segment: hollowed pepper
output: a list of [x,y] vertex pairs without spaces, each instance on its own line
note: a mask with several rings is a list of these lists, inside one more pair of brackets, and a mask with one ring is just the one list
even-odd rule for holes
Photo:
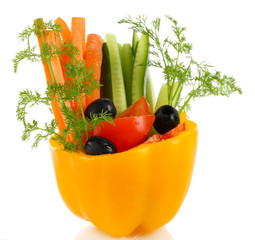
[[168,223],[177,213],[187,193],[191,180],[194,165],[197,146],[197,138],[198,132],[196,124],[189,120],[185,120],[186,130],[177,136],[164,141],[150,144],[142,144],[125,152],[95,156],[90,156],[83,153],[73,153],[61,150],[61,146],[56,142],[50,139],[50,148],[53,161],[58,188],[62,198],[69,209],[77,216],[83,219],[90,221],[101,230],[111,235],[120,237],[129,235],[134,232],[141,231],[145,232],[154,230]]

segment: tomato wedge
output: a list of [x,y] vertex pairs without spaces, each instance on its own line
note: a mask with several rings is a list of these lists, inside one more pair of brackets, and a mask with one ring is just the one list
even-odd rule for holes
[[147,101],[144,97],[141,97],[139,100],[134,103],[123,112],[116,117],[119,118],[135,116],[153,115],[153,114],[149,105]]
[[164,134],[155,134],[149,138],[145,141],[146,145],[148,143],[153,143],[158,142],[171,138],[178,136],[180,132],[186,131],[185,130],[185,122],[183,123],[181,123],[176,127],[168,132]]
[[116,145],[118,152],[125,151],[134,147],[144,142],[150,131],[153,125],[155,119],[155,115],[148,115],[144,116],[126,117],[118,118],[114,119],[115,126],[108,122],[105,122],[103,126],[100,125],[97,129],[93,131],[92,136],[99,136],[104,137],[112,141]]

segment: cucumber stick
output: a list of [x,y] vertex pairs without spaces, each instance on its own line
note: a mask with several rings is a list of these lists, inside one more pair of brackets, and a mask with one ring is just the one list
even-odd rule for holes
[[121,60],[122,48],[122,47],[120,43],[118,43],[118,46],[120,58]]
[[126,97],[124,82],[121,63],[120,55],[119,50],[119,46],[116,39],[115,35],[107,33],[105,36],[105,38],[107,45],[109,53],[109,58],[110,64],[109,64],[111,76],[111,80],[112,98],[114,104],[116,108],[118,113],[122,112],[127,108]]
[[125,86],[126,96],[127,103],[127,107],[129,107],[132,103],[132,82],[133,66],[134,62],[133,57],[131,44],[126,43],[122,45],[121,52],[121,58],[122,68]]
[[153,84],[151,76],[149,69],[148,69],[147,73],[146,82],[146,99],[148,102],[151,108],[152,112],[154,112],[155,100],[155,96],[154,91]]
[[102,50],[103,52],[103,56],[101,70],[101,74],[100,83],[104,86],[100,88],[100,94],[102,98],[107,98],[112,99],[112,89],[111,74],[110,61],[109,50],[106,42],[104,42]]
[[149,39],[148,35],[146,35],[142,34],[137,46],[136,55],[135,55],[133,71],[132,78],[132,103],[136,102],[138,100],[143,96],[144,96],[144,81],[147,64],[148,55],[149,47]]
[[163,83],[165,84],[162,84],[162,85],[159,92],[155,108],[155,113],[157,110],[157,109],[163,105],[168,105],[168,88],[167,84]]
[[134,58],[135,57],[137,49],[137,46],[139,41],[139,37],[136,31],[134,29],[133,31],[132,46],[132,50]]
[[[157,111],[157,109],[163,105],[167,105],[169,104],[168,95],[168,90],[169,92],[168,86],[165,82],[164,84],[162,84],[160,91],[158,95],[158,97],[155,108],[155,111]],[[177,105],[181,90],[182,90],[182,85],[181,85],[173,100],[171,105],[174,107]],[[173,92],[175,93],[180,83],[176,82],[174,84]]]

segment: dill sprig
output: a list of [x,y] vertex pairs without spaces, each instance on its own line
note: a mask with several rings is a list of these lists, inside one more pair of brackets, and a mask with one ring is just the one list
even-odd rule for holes
[[[76,152],[80,150],[84,152],[84,145],[83,140],[88,138],[90,132],[105,121],[113,122],[111,115],[106,112],[93,116],[89,119],[85,117],[83,111],[73,110],[70,106],[71,101],[77,101],[81,110],[82,108],[81,102],[85,95],[89,97],[95,89],[101,87],[93,76],[93,68],[86,67],[85,61],[78,61],[75,58],[79,50],[71,43],[64,43],[61,38],[61,27],[57,24],[51,21],[43,23],[42,19],[37,19],[33,25],[28,27],[18,35],[18,39],[26,43],[26,48],[18,52],[13,60],[14,66],[14,72],[16,72],[20,62],[26,59],[32,62],[41,62],[48,65],[51,74],[52,82],[48,81],[45,93],[41,94],[36,91],[32,91],[28,89],[21,91],[19,95],[19,100],[16,112],[18,121],[22,122],[24,126],[24,130],[22,136],[22,140],[29,140],[32,134],[35,134],[32,147],[37,147],[39,142],[47,139],[51,137],[62,145],[65,150]],[[40,125],[36,119],[31,122],[27,122],[26,117],[28,113],[28,109],[40,105],[45,105],[52,113],[51,105],[55,100],[61,107],[60,109],[64,117],[66,127],[61,132],[57,132],[57,123],[55,119]],[[64,83],[59,83],[55,77],[52,67],[51,61],[54,56],[61,58],[64,56],[69,56],[69,61],[65,66],[66,74]],[[60,38],[63,46],[59,47],[54,44],[45,42],[49,30],[54,32],[55,36]],[[38,54],[36,46],[31,46],[30,41],[32,36],[38,36],[42,41],[41,50]],[[72,134],[72,138],[67,138]]]
[[[117,22],[122,24],[124,23],[129,25],[129,28],[141,33],[148,35],[150,39],[150,55],[153,59],[148,59],[148,65],[162,69],[163,74],[168,87],[168,104],[173,106],[179,108],[179,112],[184,111],[188,111],[190,108],[190,100],[211,95],[219,96],[217,95],[228,96],[234,92],[242,93],[241,88],[237,86],[233,77],[222,75],[220,71],[216,70],[210,65],[205,62],[199,63],[193,59],[191,54],[192,48],[192,44],[187,41],[185,34],[186,28],[180,27],[175,19],[167,15],[165,17],[170,24],[171,33],[169,36],[162,38],[161,25],[162,20],[159,18],[153,19],[148,25],[146,16],[140,15],[133,20],[130,16],[129,16]],[[182,96],[184,86],[188,87],[189,91],[186,96]]]
[[26,89],[26,90],[21,91],[19,95],[19,100],[16,112],[18,121],[22,122],[24,126],[24,130],[21,137],[23,141],[25,141],[29,140],[31,135],[34,133],[36,133],[34,137],[35,140],[32,146],[32,148],[33,148],[37,147],[39,142],[43,140],[47,140],[51,135],[57,134],[55,130],[56,130],[56,123],[54,119],[49,122],[45,122],[41,128],[38,124],[38,121],[34,120],[30,123],[26,121],[27,109],[32,107],[35,106],[42,105],[47,106],[50,112],[52,112],[51,108],[50,99],[46,97],[44,97],[38,92],[37,91],[33,92],[30,90]]

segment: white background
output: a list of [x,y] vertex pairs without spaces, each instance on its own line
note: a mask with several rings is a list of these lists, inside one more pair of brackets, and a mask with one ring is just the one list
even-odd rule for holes
[[[108,32],[116,33],[118,40],[122,42],[131,42],[131,33],[125,25],[118,25],[116,21],[128,14],[134,15],[141,14],[161,17],[166,13],[177,19],[182,26],[186,26],[188,39],[193,43],[193,55],[200,60],[206,60],[224,73],[235,77],[237,82],[243,88],[243,95],[235,94],[229,98],[215,97],[200,100],[193,103],[190,118],[199,124],[199,147],[191,187],[182,207],[174,219],[162,229],[147,236],[134,238],[138,239],[193,240],[235,240],[240,239],[255,240],[255,144],[254,109],[255,99],[254,95],[255,83],[254,71],[255,67],[255,36],[254,32],[255,18],[253,0],[233,1],[216,0],[212,1],[187,0],[171,1],[132,1],[67,1],[17,1],[9,0],[2,3],[0,11],[1,38],[0,36],[1,74],[0,97],[1,101],[0,134],[0,239],[11,240],[70,240],[113,239],[93,228],[91,224],[79,219],[70,213],[59,196],[47,143],[41,144],[38,149],[31,151],[29,144],[20,141],[22,126],[16,122],[15,112],[18,99],[18,93],[22,88],[45,89],[45,79],[42,64],[21,63],[17,76],[13,72],[11,60],[17,51],[23,47],[16,38],[17,34],[33,22],[35,18],[42,17],[47,20],[61,17],[70,24],[72,15],[86,17],[87,33],[97,32],[102,36]],[[153,79],[157,93],[163,80],[156,74]],[[49,117],[38,110],[34,115],[44,119]]]

